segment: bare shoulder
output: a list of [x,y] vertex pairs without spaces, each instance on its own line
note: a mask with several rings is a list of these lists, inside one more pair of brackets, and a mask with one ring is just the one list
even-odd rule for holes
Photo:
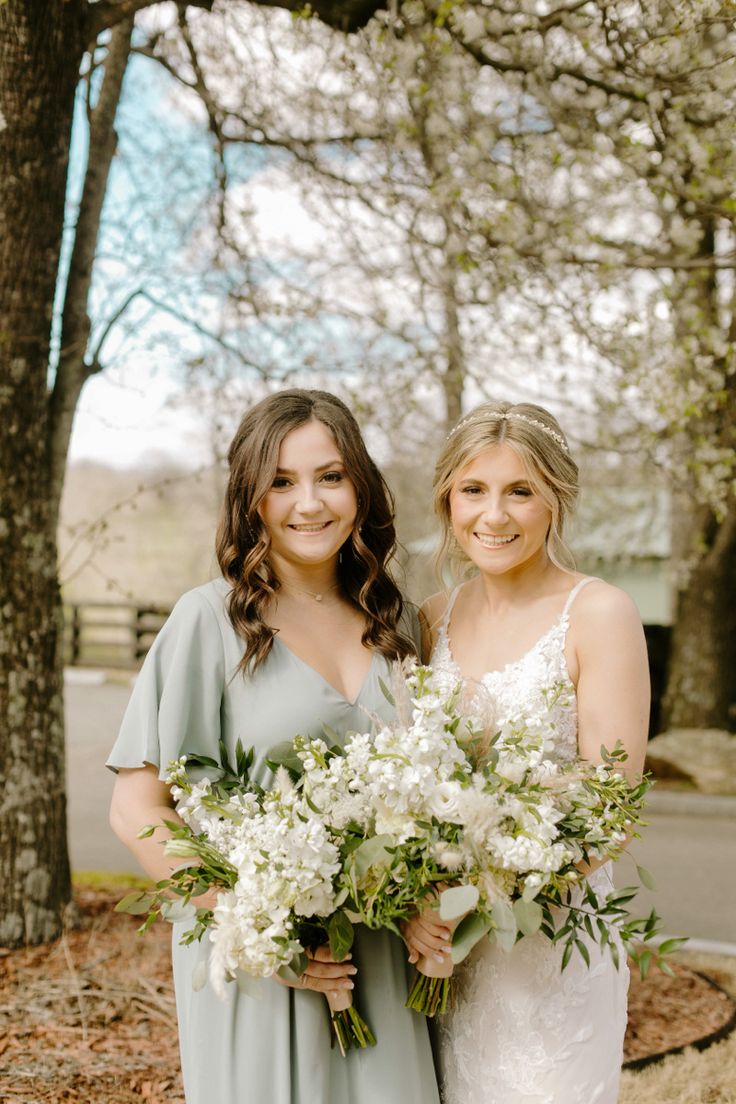
[[641,616],[635,603],[625,591],[600,579],[594,579],[581,590],[574,601],[571,612],[571,628],[582,635],[604,632],[608,634],[640,634],[642,630]]

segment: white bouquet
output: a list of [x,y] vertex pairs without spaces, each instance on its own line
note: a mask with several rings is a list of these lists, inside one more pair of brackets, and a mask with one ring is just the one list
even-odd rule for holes
[[[249,977],[266,978],[276,973],[293,978],[306,968],[306,952],[328,941],[334,958],[341,961],[352,945],[352,926],[339,909],[340,852],[335,838],[282,767],[277,770],[272,789],[265,791],[249,779],[252,754],[237,746],[235,771],[227,765],[226,749],[222,748],[223,764],[200,757],[184,757],[170,764],[167,780],[183,823],[165,822],[173,837],[164,842],[166,854],[192,860],[149,892],[133,892],[116,906],[121,911],[148,914],[141,930],[145,930],[158,918],[194,921],[181,942],[190,942],[209,932],[208,974],[215,991],[224,996],[226,982],[235,981],[247,992]],[[371,1045],[376,1041],[354,1007],[348,990],[327,996],[340,1048]],[[214,909],[197,909],[192,900],[213,887],[219,890]],[[194,765],[216,773],[193,783],[189,772]],[[156,828],[148,826],[139,834],[151,836]],[[204,984],[205,977],[196,977],[195,985]]]
[[[582,934],[609,951],[617,966],[620,944],[645,970],[680,941],[668,941],[655,952],[641,945],[658,933],[659,918],[653,910],[646,919],[629,919],[627,905],[638,890],[631,887],[599,897],[583,874],[586,861],[619,857],[627,836],[636,835],[649,782],[643,779],[633,787],[619,770],[626,753],[602,749],[602,763],[552,761],[548,756],[550,729],[543,711],[494,726],[482,694],[468,698],[460,682],[450,685],[436,678],[431,669],[410,662],[398,670],[389,696],[397,709],[394,723],[350,737],[343,748],[301,738],[272,752],[272,762],[288,765],[310,807],[321,816],[340,845],[343,868],[338,880],[350,919],[400,932],[400,924],[420,908],[438,903],[441,918],[454,928],[451,960],[446,969],[422,960],[407,1004],[430,1015],[445,1008],[451,971],[484,936],[509,950],[519,938],[539,932],[563,946],[562,968],[576,951],[589,963],[589,949]],[[638,867],[641,880],[648,883],[647,872]]]

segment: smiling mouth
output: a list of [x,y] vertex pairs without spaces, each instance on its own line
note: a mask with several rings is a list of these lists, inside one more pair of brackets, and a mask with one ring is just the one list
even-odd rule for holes
[[474,535],[482,546],[488,548],[499,548],[504,547],[517,539],[518,534],[501,537],[492,536],[475,532]]
[[289,527],[296,532],[306,534],[319,533],[325,530],[332,522],[327,521],[322,523],[316,523],[299,525],[295,524],[290,524]]

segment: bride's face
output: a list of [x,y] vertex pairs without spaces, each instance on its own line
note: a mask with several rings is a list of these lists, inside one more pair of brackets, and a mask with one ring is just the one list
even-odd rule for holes
[[482,572],[500,574],[517,569],[541,557],[546,557],[546,540],[552,517],[550,508],[531,485],[527,471],[518,453],[508,445],[497,445],[486,449],[457,473],[449,498],[451,522],[454,535],[461,549]]
[[259,505],[259,514],[271,538],[271,557],[277,570],[279,558],[293,565],[314,566],[336,560],[341,546],[350,536],[357,513],[357,495],[331,432],[321,421],[310,421],[289,432],[280,446],[277,470],[271,487]]

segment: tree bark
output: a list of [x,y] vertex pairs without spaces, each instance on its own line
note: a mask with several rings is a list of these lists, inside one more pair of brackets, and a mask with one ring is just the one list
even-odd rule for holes
[[[718,728],[736,732],[736,495],[731,491],[718,517],[713,509],[702,504],[702,493],[695,478],[692,486],[680,485],[673,494],[672,559],[678,580],[667,682],[663,702],[663,728]],[[724,385],[713,410],[704,411],[699,419],[693,418],[680,446],[697,474],[699,441],[709,441],[731,456],[736,444],[736,379],[722,360],[715,360],[724,370]],[[681,278],[682,292],[677,301],[686,305],[679,322],[679,335],[684,341],[692,331],[705,335],[704,352],[708,351],[707,334],[720,331],[723,309],[715,269],[706,269]],[[716,235],[713,220],[703,221],[698,255],[716,258]],[[729,306],[730,328],[724,335],[732,347],[736,336],[736,294],[732,294]]]
[[663,703],[663,730],[675,728],[718,728],[736,732],[736,507],[732,504],[729,514],[719,523],[711,517],[711,533],[702,534],[713,544],[710,551],[697,562],[683,587],[677,593],[667,685]]
[[0,132],[0,470],[3,476],[0,521],[0,771],[3,781],[0,809],[0,945],[44,942],[59,934],[63,913],[71,895],[67,852],[61,651],[61,611],[56,573],[56,547],[50,512],[47,382],[51,317],[60,252],[73,103],[83,45],[84,6],[77,0],[8,0],[0,6],[0,110],[4,124]]

